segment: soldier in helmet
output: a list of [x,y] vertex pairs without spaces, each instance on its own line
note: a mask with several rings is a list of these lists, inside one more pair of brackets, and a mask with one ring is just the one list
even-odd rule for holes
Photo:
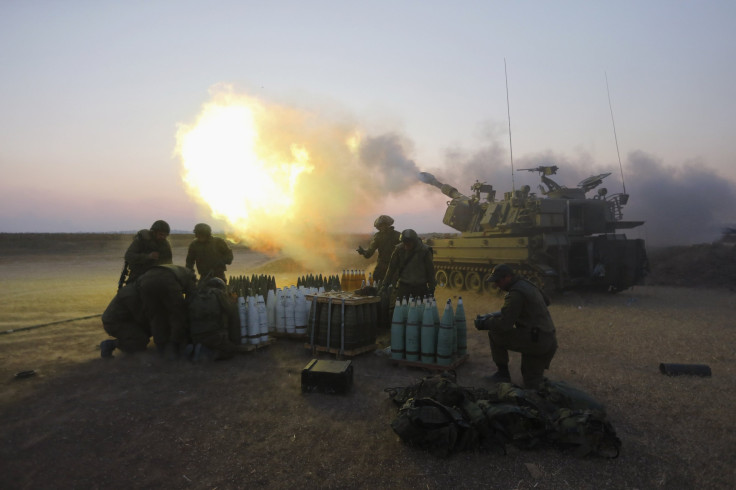
[[412,296],[416,298],[434,294],[435,286],[435,278],[432,249],[424,243],[413,229],[406,229],[401,234],[399,244],[394,247],[384,281],[380,289],[381,293],[389,285],[394,285],[396,289],[396,296],[400,298]]
[[136,284],[140,292],[144,313],[150,325],[153,338],[158,350],[163,353],[169,359],[177,359],[184,353],[189,340],[185,298],[195,293],[196,283],[195,273],[186,267],[170,264],[153,266],[139,278]]
[[112,358],[114,349],[118,349],[125,353],[131,353],[139,351],[145,351],[151,336],[151,330],[143,312],[143,306],[137,286],[131,283],[119,290],[107,307],[102,315],[103,328],[113,339],[103,340],[100,345],[101,358]]
[[547,306],[550,302],[546,294],[534,284],[515,274],[509,265],[499,264],[493,270],[486,282],[493,282],[499,288],[507,292],[501,311],[476,318],[475,325],[477,329],[488,331],[492,358],[497,367],[497,372],[489,379],[494,383],[511,381],[509,367],[509,351],[521,352],[521,371],[525,388],[536,389],[544,380],[543,372],[548,368],[557,349],[556,330]]
[[380,215],[375,221],[373,226],[379,231],[373,235],[368,250],[359,245],[357,252],[366,258],[372,257],[375,252],[378,251],[378,259],[373,274],[374,281],[383,281],[394,247],[400,242],[400,233],[394,229],[393,225],[394,221],[390,216],[384,215]]
[[194,228],[195,240],[193,240],[189,246],[186,261],[186,267],[193,270],[196,263],[197,270],[201,279],[211,273],[211,277],[216,277],[225,281],[225,269],[233,262],[233,254],[232,250],[226,241],[219,237],[213,237],[211,228],[208,224],[202,223],[198,223]]
[[125,261],[129,269],[127,284],[131,284],[145,272],[153,266],[165,264],[171,264],[173,256],[171,246],[168,240],[168,236],[170,232],[169,224],[161,219],[154,222],[149,230],[140,230],[135,236],[133,241],[125,253]]
[[240,335],[240,324],[237,306],[226,290],[226,284],[222,279],[215,277],[200,285],[195,295],[188,299],[188,305],[189,323],[191,338],[194,345],[194,361],[211,359],[216,360],[227,359],[238,353],[247,352],[247,346],[239,345]]

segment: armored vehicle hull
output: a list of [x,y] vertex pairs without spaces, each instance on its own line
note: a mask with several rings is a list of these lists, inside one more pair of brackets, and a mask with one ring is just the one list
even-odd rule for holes
[[606,290],[614,292],[624,290],[641,283],[649,270],[644,241],[640,239],[629,239],[617,230],[636,227],[644,223],[623,221],[621,210],[629,195],[621,194],[608,197],[604,188],[593,198],[586,198],[585,193],[598,185],[607,174],[592,177],[581,182],[577,188],[560,187],[547,176],[556,172],[557,167],[539,167],[534,169],[542,174],[542,180],[549,188],[539,187],[544,197],[535,196],[526,185],[521,190],[505,193],[503,200],[497,201],[492,186],[477,182],[470,188],[476,193],[469,197],[458,192],[454,187],[441,183],[429,174],[421,173],[419,179],[441,189],[450,198],[443,222],[461,233],[429,238],[426,243],[433,248],[437,284],[457,290],[490,291],[493,286],[485,281],[493,267],[500,263],[510,264],[521,274],[547,290],[559,290],[582,287]]

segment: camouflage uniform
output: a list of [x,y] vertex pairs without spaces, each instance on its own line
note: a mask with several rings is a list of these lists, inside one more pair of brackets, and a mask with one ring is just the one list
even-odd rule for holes
[[151,325],[151,329],[155,344],[161,350],[166,344],[171,343],[177,346],[185,346],[188,341],[188,334],[185,299],[183,294],[192,294],[196,285],[196,277],[190,269],[180,266],[169,264],[152,267],[141,276],[138,281],[144,312]]
[[484,325],[488,330],[492,359],[498,365],[509,365],[509,350],[521,353],[521,371],[526,388],[535,388],[543,379],[544,370],[549,368],[552,359],[557,349],[556,330],[548,309],[549,301],[548,297],[532,283],[518,276],[511,279],[500,315],[489,318]]
[[391,258],[391,255],[395,247],[400,241],[400,232],[396,231],[393,226],[389,226],[386,230],[381,230],[374,234],[369,245],[368,249],[362,250],[361,254],[366,258],[370,258],[377,250],[378,254],[377,263],[373,272],[373,277],[374,281],[383,281]]
[[401,298],[410,296],[417,297],[434,294],[435,286],[435,278],[432,249],[417,238],[415,249],[407,250],[402,242],[394,247],[385,278],[385,286],[396,284],[396,297]]
[[[215,360],[229,358],[237,353],[246,351],[244,346],[239,345],[240,337],[240,321],[237,306],[230,296],[223,290],[212,288],[212,292],[217,296],[221,314],[219,321],[215,324],[199,324],[190,320],[191,337],[194,344],[201,344],[215,353]],[[192,303],[189,307],[190,319],[196,316]]]
[[[125,259],[130,269],[129,275],[126,283],[131,284],[146,271],[152,267],[165,264],[171,264],[173,256],[170,242],[166,239],[159,241],[154,238],[154,233],[150,230],[140,230],[136,235],[133,241],[125,253]],[[149,256],[151,252],[158,252],[159,258],[154,260]]]
[[196,239],[191,242],[189,246],[186,258],[186,267],[193,270],[196,263],[197,270],[201,278],[212,272],[212,277],[218,277],[225,281],[225,274],[226,266],[232,263],[233,259],[233,253],[230,247],[225,240],[219,237],[215,237],[209,236],[203,241]]
[[145,351],[150,340],[151,330],[144,316],[142,302],[136,284],[131,284],[122,288],[111,301],[102,316],[103,328],[109,335],[117,339],[115,346],[124,352]]

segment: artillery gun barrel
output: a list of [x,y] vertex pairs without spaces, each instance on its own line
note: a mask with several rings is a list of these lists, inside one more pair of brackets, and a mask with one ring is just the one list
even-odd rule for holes
[[467,197],[461,193],[454,187],[448,184],[444,184],[436,179],[433,175],[427,172],[419,172],[419,180],[425,183],[433,186],[441,190],[442,193],[449,197],[453,199],[463,198],[468,199]]

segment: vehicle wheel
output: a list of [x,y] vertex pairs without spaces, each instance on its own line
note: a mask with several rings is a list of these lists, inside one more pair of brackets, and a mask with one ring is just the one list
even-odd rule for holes
[[448,285],[448,276],[446,271],[441,269],[437,270],[435,275],[436,285],[437,288],[446,288]]
[[452,271],[450,275],[450,280],[449,285],[451,289],[456,290],[463,290],[465,286],[464,274],[460,271]]
[[491,272],[487,272],[483,277],[482,282],[482,287],[484,292],[488,294],[493,294],[497,292],[497,288],[493,285],[495,284],[487,281],[491,274]]
[[483,285],[480,275],[476,272],[472,271],[468,272],[465,278],[465,285],[466,289],[472,292],[477,293],[481,293],[483,289]]

